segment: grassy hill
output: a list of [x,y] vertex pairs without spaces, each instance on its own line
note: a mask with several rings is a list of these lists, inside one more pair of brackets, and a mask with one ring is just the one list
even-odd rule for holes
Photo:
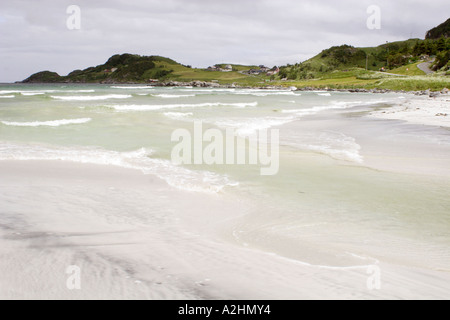
[[[305,62],[280,67],[280,73],[268,77],[266,73],[250,74],[243,72],[252,69],[259,70],[257,66],[232,65],[232,72],[213,71],[186,66],[168,58],[157,56],[144,56],[129,54],[114,55],[104,64],[82,70],[76,70],[65,76],[60,76],[55,72],[45,71],[33,75],[22,82],[65,83],[150,83],[156,80],[162,82],[170,81],[189,82],[193,81],[218,82],[222,84],[237,84],[243,86],[261,86],[272,85],[323,88],[373,88],[403,90],[440,90],[450,86],[450,38],[448,38],[449,20],[428,32],[426,40],[416,39],[388,43],[375,47],[356,48],[349,45],[336,46],[325,50]],[[419,69],[418,65],[430,57],[434,57],[432,68],[437,72],[433,75],[425,77],[425,73]],[[216,65],[225,70],[225,64]]]
[[374,71],[387,70],[391,70],[418,62],[421,55],[432,55],[450,49],[450,40],[444,40],[432,41],[430,40],[410,39],[410,40],[395,42],[381,45],[377,47],[356,48],[348,45],[337,46],[323,51],[316,56],[302,63],[282,67],[279,76],[280,79],[286,78],[289,80],[305,80],[323,77],[331,72],[347,70],[351,68],[360,68]]
[[53,83],[57,82],[64,83],[148,83],[154,80],[165,81],[180,81],[187,82],[196,80],[203,81],[209,81],[216,80],[224,84],[237,82],[241,82],[251,84],[255,84],[261,80],[240,73],[239,71],[251,69],[251,66],[234,65],[232,72],[209,71],[202,69],[196,69],[189,66],[185,66],[171,59],[159,56],[144,56],[129,54],[113,55],[105,64],[104,64],[82,70],[76,70],[65,76],[61,76],[56,73],[48,71],[40,72],[33,75],[23,81],[25,83]]
[[[240,72],[258,68],[254,66],[232,65],[234,71],[230,72],[209,71],[182,65],[170,59],[157,56],[144,57],[136,55],[116,55],[110,58],[105,64],[81,70],[76,70],[65,76],[60,76],[56,73],[48,71],[41,72],[33,75],[23,82],[28,83],[149,83],[151,79],[157,79],[161,81],[178,81],[183,82],[216,80],[222,84],[228,84],[235,83],[242,86],[264,86],[268,85],[322,88],[354,89],[352,88],[407,90],[439,90],[450,87],[450,77],[425,77],[423,72],[417,66],[423,61],[419,61],[390,70],[389,73],[376,71],[378,67],[369,59],[369,71],[361,67],[363,53],[369,52],[375,56],[383,53],[383,46],[375,48],[355,48],[344,46],[338,49],[345,51],[347,56],[339,62],[333,61],[336,56],[333,48],[329,49],[325,55],[321,54],[307,61],[310,65],[309,70],[312,74],[311,78],[282,80],[280,75],[269,77],[264,74],[258,75],[248,75]],[[302,64],[292,66],[282,67],[281,71],[291,68],[295,70]],[[323,66],[335,66],[328,70]],[[353,64],[360,65],[354,68]]]
[[[349,45],[336,46],[325,50],[309,60],[293,65],[281,66],[279,75],[271,78],[276,84],[288,86],[323,88],[353,88],[407,90],[439,90],[450,87],[450,41],[448,37],[450,24],[450,19],[444,23],[428,32],[426,40],[418,39],[412,39],[384,44],[374,47],[356,48]],[[437,73],[427,76],[417,66],[425,61],[433,61],[432,68]]]

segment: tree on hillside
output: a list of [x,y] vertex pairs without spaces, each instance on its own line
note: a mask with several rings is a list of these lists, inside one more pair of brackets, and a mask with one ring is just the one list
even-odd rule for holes
[[408,45],[406,42],[401,46],[400,50],[400,54],[401,53],[405,55],[409,54],[410,50]]
[[438,40],[437,45],[437,51],[440,52],[447,50],[447,42],[445,38],[443,37],[442,37]]
[[417,41],[413,49],[413,55],[418,56],[425,53],[425,46],[424,42],[419,40],[420,41]]
[[389,55],[389,68],[396,67],[400,67],[408,63],[408,58],[404,55],[401,53],[394,53],[396,54]]
[[443,52],[439,52],[436,57],[436,61],[434,65],[434,69],[437,70],[441,69],[442,68],[448,64],[450,60],[450,51],[441,51]]
[[288,76],[288,69],[285,67],[284,67],[280,69],[279,73],[279,77],[282,79],[287,78]]

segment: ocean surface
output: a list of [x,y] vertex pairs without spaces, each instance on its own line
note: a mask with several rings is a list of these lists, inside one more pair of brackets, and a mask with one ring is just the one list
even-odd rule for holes
[[[0,85],[0,167],[3,161],[50,160],[134,169],[141,174],[157,177],[176,192],[208,197],[208,201],[230,197],[244,203],[239,213],[239,206],[229,213],[233,218],[219,232],[221,239],[237,246],[268,253],[307,265],[331,268],[346,268],[358,265],[376,264],[381,261],[433,270],[450,270],[450,131],[445,128],[409,124],[401,121],[370,118],[370,113],[413,98],[407,94],[390,93],[386,94],[276,90],[177,87],[165,88],[142,85]],[[201,122],[204,129],[218,129],[225,134],[227,129],[233,129],[237,139],[243,139],[262,130],[278,129],[280,137],[279,173],[272,176],[260,176],[261,165],[176,165],[171,160],[171,154],[176,142],[171,141],[172,133],[178,129],[186,129],[194,135],[194,122]],[[10,210],[0,212],[3,227],[16,211],[8,203]],[[171,197],[167,194],[167,207],[171,206]],[[134,213],[127,211],[127,219]]]

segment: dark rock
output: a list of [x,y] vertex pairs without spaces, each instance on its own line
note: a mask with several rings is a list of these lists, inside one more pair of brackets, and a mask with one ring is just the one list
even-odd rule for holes
[[429,95],[430,98],[435,98],[439,96],[440,96],[440,92],[431,92]]

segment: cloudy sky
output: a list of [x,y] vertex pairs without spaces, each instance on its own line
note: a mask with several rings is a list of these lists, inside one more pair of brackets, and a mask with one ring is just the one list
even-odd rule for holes
[[[21,80],[38,71],[49,70],[65,75],[70,71],[104,63],[112,55],[118,53],[134,53],[144,55],[161,55],[195,67],[204,67],[218,63],[265,64],[270,66],[303,61],[334,45],[375,46],[386,42],[414,38],[423,38],[427,30],[443,22],[450,17],[450,1],[446,0],[338,0],[117,0],[2,0],[0,4],[0,82],[11,82]],[[367,7],[375,5],[381,9],[381,29],[370,30],[367,26],[368,15]],[[67,26],[67,21],[70,17],[66,9],[71,5],[77,5],[81,10],[79,30],[70,30]]]

